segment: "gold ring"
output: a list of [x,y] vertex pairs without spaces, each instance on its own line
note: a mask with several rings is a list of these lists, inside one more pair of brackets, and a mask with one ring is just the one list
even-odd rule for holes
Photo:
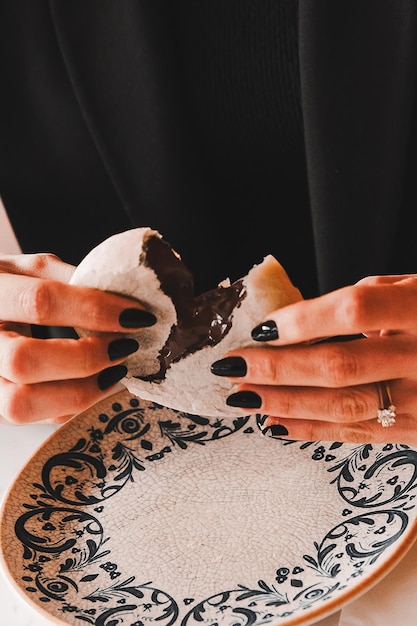
[[388,383],[384,381],[376,383],[378,394],[379,406],[377,415],[377,419],[380,424],[384,427],[389,427],[394,425],[396,421],[396,408],[392,401],[390,389]]

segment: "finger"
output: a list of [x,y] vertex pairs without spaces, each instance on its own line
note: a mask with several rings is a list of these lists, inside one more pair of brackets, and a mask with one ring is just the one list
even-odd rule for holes
[[374,285],[391,284],[405,280],[411,279],[414,283],[415,279],[415,275],[411,274],[399,274],[397,275],[382,275],[368,276],[361,279],[354,284],[359,285]]
[[297,420],[269,417],[263,422],[262,431],[265,436],[274,438],[307,441],[334,441],[358,444],[373,443],[395,443],[417,446],[417,438],[416,419],[408,414],[399,414],[394,426],[385,428],[375,419],[362,422],[339,424],[323,421]]
[[267,415],[278,415],[285,418],[330,421],[341,423],[351,423],[370,419],[377,414],[378,406],[378,399],[375,384],[335,389],[330,389],[311,387],[276,387],[261,385],[248,385],[244,384],[239,386],[238,391],[228,397],[227,402],[228,406],[236,406],[248,409],[255,409]]
[[[388,335],[381,337],[362,339],[357,341],[307,345],[299,344],[288,347],[273,347],[269,346],[241,349],[230,352],[226,357],[212,366],[212,371],[218,371],[224,376],[230,373],[243,373],[243,376],[234,376],[235,382],[247,382],[253,384],[334,387],[343,387],[383,380],[408,377],[410,372],[417,371],[417,340],[403,335]],[[243,362],[236,361],[236,357]]]
[[39,383],[32,385],[18,385],[4,379],[0,378],[0,414],[7,423],[21,424],[58,419],[62,416],[73,415],[85,410],[109,394],[112,389],[116,390],[118,382],[127,374],[127,368],[123,365],[117,365],[104,370],[97,375],[80,380],[56,381]]
[[402,330],[415,329],[415,317],[414,313],[417,309],[417,278],[413,277],[391,283],[386,281],[381,284],[359,284],[343,288],[314,299],[301,301],[282,308],[272,313],[269,318],[253,329],[253,338],[258,341],[270,341],[274,344],[280,345],[303,342],[323,337],[358,334],[383,328]]
[[[75,415],[66,415],[62,416],[56,417],[37,421],[31,422],[32,424],[47,425],[60,425],[65,423],[71,419]],[[11,426],[19,426],[24,425],[15,422],[11,422],[7,420],[0,415],[0,424],[3,424]]]
[[14,383],[29,384],[45,381],[85,378],[106,368],[112,363],[122,362],[127,356],[133,353],[138,349],[139,345],[135,339],[111,335],[86,337],[79,339],[49,339],[45,340],[23,337],[11,332],[1,332],[0,337],[0,376]]
[[50,279],[57,280],[68,283],[76,267],[66,263],[54,254],[45,253],[45,254],[0,255],[0,272],[25,275],[45,279]]
[[[242,384],[235,393],[227,398],[227,405],[249,409],[254,409],[266,415],[272,415],[294,419],[304,419],[324,421],[332,421],[342,424],[364,421],[377,417],[380,401],[377,387],[374,383],[338,389],[330,389],[311,387],[274,387],[270,386]],[[400,380],[388,381],[392,397],[398,413],[408,413],[412,415],[417,415],[417,405],[416,380]]]
[[63,326],[77,327],[106,332],[117,332],[126,331],[126,328],[138,328],[151,325],[155,322],[154,316],[144,311],[136,301],[96,289],[71,285],[53,280],[46,280],[20,275],[0,274],[0,292],[2,296],[0,303],[0,319],[40,325]]

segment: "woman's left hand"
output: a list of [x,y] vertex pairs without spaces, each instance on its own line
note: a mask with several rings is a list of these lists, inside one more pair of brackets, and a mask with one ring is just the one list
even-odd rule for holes
[[[267,415],[263,425],[263,432],[268,435],[308,441],[325,440],[358,443],[363,442],[417,444],[417,275],[367,277],[356,284],[313,299],[301,301],[273,312],[253,330],[254,347],[232,351],[211,367],[214,374],[232,377],[239,385],[237,393],[229,397],[227,403]],[[386,382],[396,409],[396,423],[390,427],[383,427],[377,418],[381,403],[378,391],[378,382]],[[350,336],[364,336],[355,340],[339,340]]]

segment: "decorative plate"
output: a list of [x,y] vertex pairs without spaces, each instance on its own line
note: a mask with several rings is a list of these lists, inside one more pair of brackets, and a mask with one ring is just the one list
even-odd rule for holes
[[331,613],[379,581],[409,549],[416,536],[417,450],[404,445],[351,445],[334,442],[310,442],[275,440],[262,436],[258,427],[263,415],[213,420],[168,409],[138,399],[124,390],[79,415],[55,432],[23,468],[3,502],[1,524],[1,548],[3,567],[15,587],[32,606],[57,624],[108,626],[190,626],[309,625]]

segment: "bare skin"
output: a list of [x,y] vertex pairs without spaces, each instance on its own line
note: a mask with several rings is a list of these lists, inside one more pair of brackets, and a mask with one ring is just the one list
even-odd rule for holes
[[[275,323],[279,337],[270,341],[254,342],[254,347],[235,351],[224,356],[241,356],[246,363],[247,371],[245,376],[232,378],[239,383],[239,391],[253,391],[260,399],[259,412],[269,416],[264,423],[264,433],[271,434],[271,426],[278,424],[287,429],[289,439],[342,441],[356,443],[364,442],[417,444],[417,275],[369,277],[352,286],[341,289],[314,299],[298,302],[271,313],[268,320]],[[376,381],[388,381],[397,413],[396,425],[383,428],[376,418],[379,402]],[[323,337],[365,334],[363,339],[345,342],[319,343]]]
[[[15,424],[37,422],[60,423],[106,396],[124,375],[124,368],[120,365],[127,356],[120,356],[121,339],[133,330],[132,319],[141,307],[136,301],[98,290],[74,286],[67,284],[75,268],[63,262],[52,254],[0,256],[0,422]],[[36,339],[31,336],[31,324],[53,326],[79,327],[97,331],[99,335],[77,339],[62,338]],[[119,317],[127,309],[130,321],[129,329],[121,325]],[[130,345],[131,353],[137,349],[137,345]]]

